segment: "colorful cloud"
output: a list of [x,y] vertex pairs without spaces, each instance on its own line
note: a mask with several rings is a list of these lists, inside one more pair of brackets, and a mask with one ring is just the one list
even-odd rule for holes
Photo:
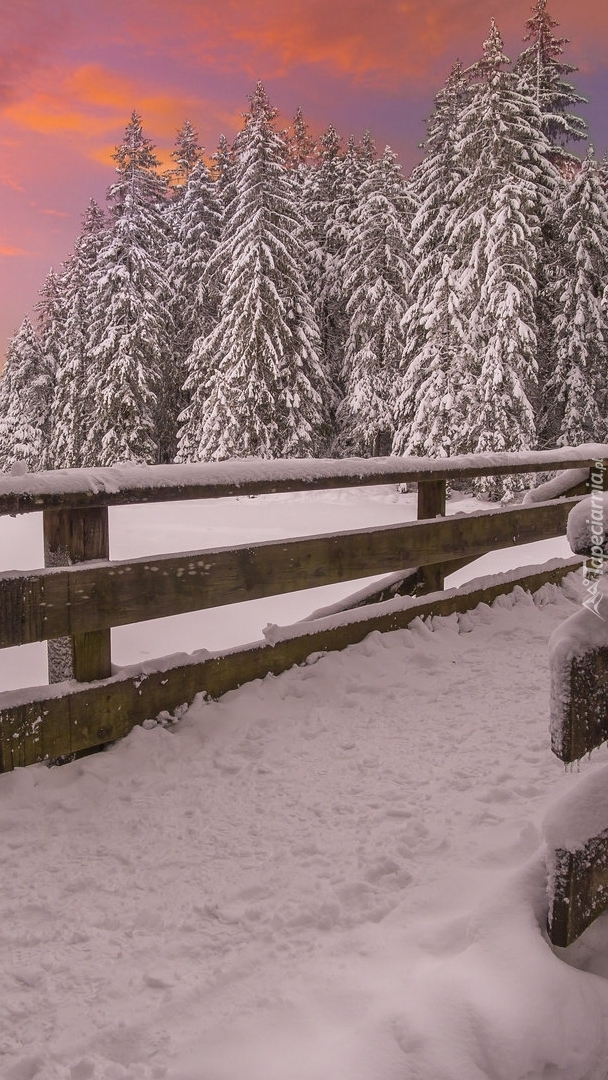
[[[214,147],[221,132],[230,138],[241,125],[248,95],[259,78],[265,81],[273,102],[289,116],[300,103],[315,133],[332,122],[344,136],[369,126],[381,145],[390,141],[409,167],[417,159],[423,118],[431,111],[432,99],[457,56],[468,64],[478,56],[492,16],[496,14],[510,56],[519,52],[533,0],[497,5],[495,0],[222,0],[16,0],[0,0],[3,33],[0,42],[0,264],[7,271],[0,281],[0,341],[20,322],[24,311],[34,303],[45,273],[67,256],[79,227],[80,213],[92,195],[101,200],[112,177],[112,155],[134,107],[142,114],[146,132],[157,144],[159,157],[167,165],[177,129],[190,118],[208,149]],[[608,35],[608,6],[604,0],[548,0],[549,10],[560,25],[558,32],[571,39],[564,58],[580,67],[580,88],[593,99],[586,111],[600,155],[608,142],[608,123],[603,105],[608,79],[605,45]]]
[[25,249],[9,244],[5,244],[0,241],[0,258],[13,258],[19,256],[27,255],[28,253]]

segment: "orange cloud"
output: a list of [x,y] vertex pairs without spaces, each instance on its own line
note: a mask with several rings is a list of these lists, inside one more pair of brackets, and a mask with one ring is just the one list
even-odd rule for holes
[[39,212],[47,216],[63,218],[68,218],[71,216],[67,212],[58,210],[53,208],[44,208],[39,208]]
[[11,175],[4,171],[0,173],[0,185],[16,192],[22,192],[25,190],[23,184],[19,182]]
[[[168,56],[191,64],[194,59],[203,65],[202,78],[208,77],[208,69],[225,73],[246,71],[251,78],[284,76],[291,68],[304,65],[321,67],[383,89],[397,90],[413,80],[421,86],[437,86],[437,61],[445,73],[458,54],[470,59],[479,53],[491,17],[496,14],[502,31],[511,41],[520,43],[532,0],[497,7],[496,0],[344,0],[222,0],[102,0],[65,0],[58,6],[43,0],[20,0],[3,11],[3,41],[0,45],[0,103],[20,98],[23,82],[35,70],[48,70],[53,59],[74,49],[74,55],[115,54],[126,48],[155,59],[162,66]],[[570,54],[592,56],[592,63],[602,62],[601,51],[608,27],[608,6],[604,0],[587,0],[574,11],[568,0],[549,0],[549,9],[561,25],[559,30],[577,39]],[[129,82],[123,75],[114,86],[104,82],[97,87],[97,105],[124,109],[123,91]],[[79,69],[90,105],[95,104],[95,63]]]
[[0,41],[0,104],[11,100],[19,94],[24,82],[36,68],[45,63],[45,58],[51,54],[59,38],[66,34],[70,20],[66,5],[52,5],[44,0],[19,0],[19,3],[2,4],[2,37]]
[[[195,56],[203,64],[211,63],[216,70],[228,72],[236,66],[254,77],[284,76],[290,69],[304,64],[320,66],[380,88],[396,90],[412,80],[422,85],[436,86],[438,60],[446,72],[459,54],[471,59],[478,55],[492,17],[496,15],[503,34],[515,43],[521,43],[531,4],[502,6],[497,13],[495,0],[436,0],[432,4],[413,0],[305,0],[226,0],[221,7],[213,0],[144,0],[135,0],[123,15],[128,31],[149,50],[162,49],[172,55]],[[550,0],[550,11],[561,23],[560,31],[595,41],[601,39],[601,28],[608,30],[608,8],[603,0],[587,0],[584,11],[577,9],[575,19],[567,0]],[[118,4],[111,0],[111,8],[118,13]]]
[[[200,109],[200,103],[178,92],[159,93],[156,84],[152,90],[148,82],[129,78],[99,64],[87,64],[50,79],[27,96],[6,106],[3,114],[18,128],[61,138],[78,145],[84,154],[106,164],[110,161],[118,138],[134,108],[146,118],[153,117],[155,135],[173,138],[189,112],[193,114]],[[115,140],[110,143],[109,135]]]
[[[0,49],[0,62],[7,53],[11,73],[23,62],[24,79],[5,97],[4,114],[15,127],[66,141],[78,153],[107,165],[133,107],[140,111],[153,136],[169,146],[184,119],[204,117],[203,141],[214,146],[219,131],[233,131],[241,126],[241,112],[217,101],[232,73],[246,73],[252,85],[256,79],[284,78],[295,71],[300,86],[316,87],[320,72],[342,78],[346,95],[349,81],[393,94],[436,91],[458,54],[467,62],[479,55],[497,0],[346,0],[223,0],[119,0],[63,0],[63,22],[48,18],[48,0],[20,0],[19,11],[7,37],[14,44]],[[592,30],[594,41],[601,40],[601,27],[608,27],[608,7],[603,0],[588,0],[574,21],[567,0],[549,0],[550,10],[560,22],[560,32],[575,34]],[[504,35],[520,45],[531,0],[503,8],[498,18]],[[200,93],[186,88],[182,73],[189,72],[191,83],[196,66],[200,67]],[[580,41],[567,57],[580,61]],[[43,51],[47,38],[56,48]],[[590,48],[591,64],[598,51]]]
[[9,258],[17,256],[23,256],[30,254],[26,250],[12,245],[0,243],[0,257],[5,258]]

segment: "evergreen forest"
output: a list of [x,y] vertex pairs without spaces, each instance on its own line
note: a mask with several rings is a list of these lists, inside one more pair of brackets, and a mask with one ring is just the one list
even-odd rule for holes
[[[51,271],[42,287],[35,322],[26,317],[10,342],[0,386],[0,469],[51,469],[133,463],[214,461],[235,457],[415,455],[438,457],[467,453],[517,451],[608,439],[608,160],[596,161],[593,147],[577,153],[588,136],[564,48],[545,0],[536,0],[518,59],[508,59],[495,21],[474,65],[455,63],[428,117],[422,159],[407,179],[389,146],[379,152],[370,133],[344,141],[331,126],[315,141],[300,109],[285,131],[261,82],[254,88],[243,124],[231,145],[224,137],[207,158],[192,122],[186,121],[177,136],[171,172],[163,171],[138,113],[133,112],[114,156],[116,168],[104,208],[91,200],[72,252],[58,272]],[[518,478],[480,480],[485,496],[505,498]]]

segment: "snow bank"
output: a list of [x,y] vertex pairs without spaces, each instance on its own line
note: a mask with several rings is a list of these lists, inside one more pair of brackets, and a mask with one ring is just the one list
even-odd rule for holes
[[[573,551],[585,555],[597,554],[600,559],[607,550],[608,524],[608,493],[598,490],[578,504],[570,513],[568,518],[567,537]],[[595,553],[594,548],[601,549]]]
[[582,849],[589,840],[608,829],[608,766],[604,765],[594,769],[579,777],[573,787],[558,801],[550,807],[543,824],[543,832],[549,848],[553,850],[561,849],[574,853]]
[[[108,751],[56,769],[37,766],[0,776],[0,940],[0,1076],[13,1080],[455,1080],[605,1080],[608,1051],[608,927],[602,918],[567,952],[555,955],[544,932],[547,905],[542,824],[549,804],[577,785],[550,753],[547,734],[547,639],[578,603],[561,588],[544,588],[536,603],[520,590],[470,614],[466,634],[454,616],[390,634],[373,634],[359,645],[237,690],[215,703],[198,699],[178,724],[136,731]],[[606,754],[600,751],[588,771],[606,768]]]

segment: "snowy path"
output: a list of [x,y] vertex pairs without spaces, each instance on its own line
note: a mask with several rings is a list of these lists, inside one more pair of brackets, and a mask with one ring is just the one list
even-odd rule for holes
[[[174,729],[139,730],[107,752],[58,769],[37,766],[0,777],[0,936],[0,1075],[7,1080],[521,1080],[604,1080],[608,1072],[608,935],[602,919],[567,956],[556,957],[538,928],[544,918],[544,875],[540,824],[548,804],[578,781],[550,755],[547,730],[547,641],[554,627],[578,607],[572,583],[565,592],[547,585],[534,603],[523,594],[465,616],[384,636],[372,635],[361,645],[232,693],[218,703],[197,702]],[[603,767],[604,751],[583,768]]]

